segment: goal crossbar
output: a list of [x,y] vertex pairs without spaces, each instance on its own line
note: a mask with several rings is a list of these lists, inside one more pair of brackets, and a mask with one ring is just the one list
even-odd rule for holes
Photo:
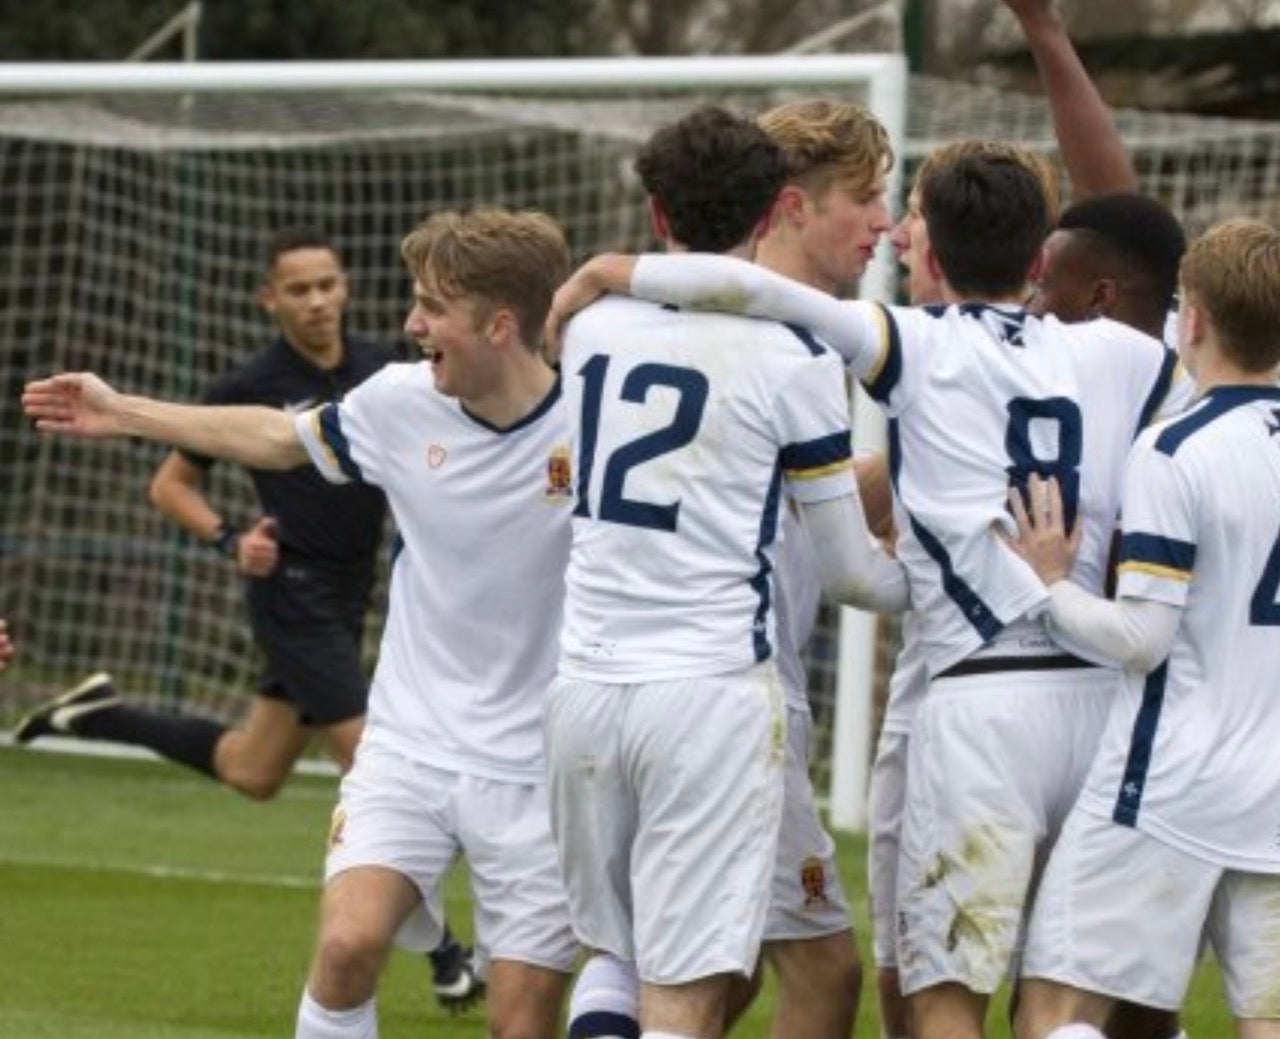
[[424,89],[458,91],[532,90],[541,91],[676,90],[786,86],[827,86],[848,82],[885,83],[884,92],[902,96],[906,75],[905,59],[895,54],[797,56],[793,55],[641,58],[559,58],[537,59],[155,63],[141,64],[120,62],[0,63],[0,94],[34,94],[279,91]]

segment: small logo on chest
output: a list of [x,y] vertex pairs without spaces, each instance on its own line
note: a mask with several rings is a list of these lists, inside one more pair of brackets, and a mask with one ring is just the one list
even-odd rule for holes
[[572,486],[572,468],[570,451],[568,445],[556,445],[548,456],[545,496],[548,501],[561,501],[570,497]]
[[436,469],[443,465],[447,458],[447,451],[443,445],[437,443],[433,443],[427,448],[426,457],[428,466],[432,469]]

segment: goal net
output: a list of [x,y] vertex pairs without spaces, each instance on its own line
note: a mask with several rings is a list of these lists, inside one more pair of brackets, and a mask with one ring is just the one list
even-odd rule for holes
[[[266,235],[283,224],[316,223],[335,236],[353,279],[350,330],[384,341],[397,339],[409,292],[397,252],[401,235],[429,210],[485,204],[543,208],[563,222],[578,259],[603,249],[642,249],[650,244],[642,193],[630,169],[636,149],[653,129],[709,98],[754,111],[790,97],[820,95],[867,102],[894,127],[907,126],[895,143],[904,179],[931,148],[956,137],[993,136],[1056,152],[1048,108],[1037,98],[915,77],[906,91],[896,62],[862,58],[681,59],[538,63],[464,63],[484,73],[467,82],[459,64],[425,84],[410,83],[396,62],[370,69],[384,84],[341,84],[306,64],[277,67],[278,83],[215,80],[236,70],[196,68],[196,82],[182,83],[176,69],[148,65],[129,71],[138,81],[94,82],[84,93],[36,97],[30,84],[0,100],[0,171],[8,204],[0,209],[0,336],[0,608],[21,640],[20,662],[0,683],[0,727],[8,727],[26,706],[94,669],[109,669],[135,699],[233,719],[254,687],[259,662],[245,623],[239,583],[228,563],[180,533],[146,505],[146,486],[165,449],[137,442],[81,444],[37,438],[19,415],[18,394],[24,380],[54,370],[91,369],[128,391],[193,400],[211,379],[263,346],[271,330],[253,301]],[[1280,222],[1280,125],[1121,111],[1117,120],[1148,192],[1166,201],[1194,234],[1222,216],[1245,214]],[[808,654],[815,719],[815,784],[828,790],[842,650],[846,701],[884,691],[896,644],[896,625],[877,624],[875,644],[826,609]],[[246,523],[255,513],[247,479],[224,463],[210,472],[209,496],[223,512]],[[864,773],[874,728],[846,715],[839,758]],[[891,291],[891,265],[882,260],[863,291],[882,297]],[[859,820],[860,787],[843,779],[845,822]],[[0,95],[19,86],[20,66],[0,70]],[[509,70],[528,67],[528,79],[514,82]],[[372,658],[379,623],[370,624]]]
[[[265,345],[273,331],[254,301],[267,236],[284,224],[315,224],[334,236],[353,280],[348,329],[371,338],[397,342],[410,295],[397,248],[402,235],[429,211],[486,204],[544,209],[562,222],[579,260],[604,249],[638,251],[651,245],[644,194],[632,170],[635,152],[653,130],[708,99],[750,112],[815,92],[869,104],[893,127],[901,127],[906,78],[899,57],[863,56],[832,59],[681,59],[532,63],[458,63],[418,84],[398,63],[322,68],[306,65],[255,67],[239,82],[198,78],[227,75],[228,67],[130,66],[113,78],[94,68],[95,90],[55,96],[3,96],[19,73],[0,69],[0,176],[10,203],[1,213],[0,319],[5,346],[0,371],[0,607],[20,640],[20,660],[0,684],[0,726],[9,727],[24,708],[93,670],[108,669],[131,700],[233,719],[254,689],[260,661],[247,628],[239,581],[228,562],[186,536],[147,505],[147,484],[167,449],[132,441],[85,443],[39,438],[19,414],[22,382],[50,371],[91,369],[126,392],[193,400],[212,379]],[[256,517],[250,485],[237,466],[218,464],[204,485],[219,511],[243,524]],[[826,636],[814,643],[815,703],[827,731],[835,687],[835,643]],[[883,261],[868,288],[890,289],[893,264]],[[334,75],[368,74],[370,82],[340,84]],[[47,86],[59,72],[47,68],[31,82]],[[381,616],[369,624],[371,660]]]

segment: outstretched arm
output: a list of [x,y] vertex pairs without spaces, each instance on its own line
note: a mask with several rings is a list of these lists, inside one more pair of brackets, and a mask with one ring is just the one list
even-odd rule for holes
[[289,469],[308,462],[308,456],[296,433],[292,417],[281,411],[255,406],[211,406],[178,404],[118,393],[92,373],[67,373],[27,383],[22,396],[23,409],[41,432],[74,437],[98,439],[119,436],[135,436],[261,469]]
[[1035,63],[1050,106],[1055,132],[1066,170],[1076,197],[1124,191],[1135,191],[1138,187],[1137,176],[1108,108],[1080,59],[1052,0],[1002,0],[1019,21]]

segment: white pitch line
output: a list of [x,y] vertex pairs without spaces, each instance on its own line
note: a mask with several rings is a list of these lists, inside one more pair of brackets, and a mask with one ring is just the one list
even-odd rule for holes
[[[69,737],[42,737],[39,742],[34,742],[26,749],[32,751],[62,753],[90,757],[115,758],[142,761],[163,762],[163,758],[148,749],[137,746]],[[326,759],[302,758],[295,763],[294,771],[299,774],[315,776],[338,776],[338,769],[332,761]],[[0,747],[16,746],[11,731],[3,730],[0,734]]]
[[73,862],[14,856],[0,855],[0,865],[31,868],[86,871],[145,876],[157,879],[171,879],[216,884],[236,884],[274,888],[319,890],[323,884],[320,875],[312,876],[242,874],[222,871],[190,869],[160,865],[127,865],[91,862]]

